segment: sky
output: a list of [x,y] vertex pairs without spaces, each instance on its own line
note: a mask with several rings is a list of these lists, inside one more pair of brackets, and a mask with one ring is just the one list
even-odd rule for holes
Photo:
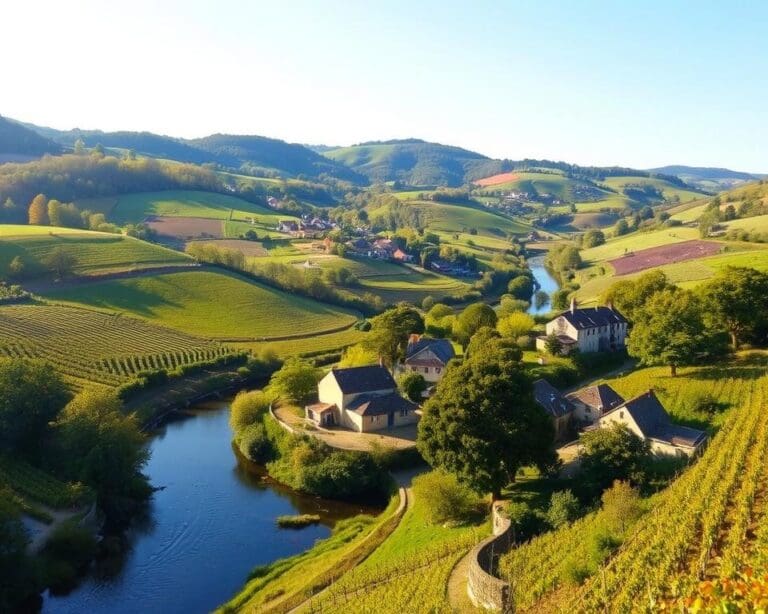
[[413,137],[460,146],[500,159],[544,158],[579,163],[647,168],[669,164],[727,167],[744,171],[768,173],[768,63],[768,2],[658,1],[563,1],[301,0],[257,1],[134,0],[127,2],[4,0],[0,41],[0,115],[60,129],[144,130],[180,137],[196,137],[214,133],[255,134],[308,144],[347,145],[364,141]]

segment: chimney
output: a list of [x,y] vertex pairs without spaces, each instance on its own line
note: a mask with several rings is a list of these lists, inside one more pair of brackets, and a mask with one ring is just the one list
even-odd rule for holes
[[380,367],[384,367],[384,361],[383,356],[379,355],[378,363]]
[[570,307],[570,311],[572,314],[575,313],[576,307],[576,301],[575,297],[573,297],[571,298]]
[[614,308],[612,300],[608,300],[606,304],[607,308],[611,310],[612,311],[614,311]]
[[409,335],[408,346],[418,343],[421,337],[419,334],[413,333]]

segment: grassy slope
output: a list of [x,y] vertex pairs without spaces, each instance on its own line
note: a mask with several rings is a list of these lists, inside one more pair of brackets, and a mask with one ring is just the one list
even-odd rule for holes
[[[428,201],[410,201],[408,204],[419,209],[427,229],[434,231],[442,231],[450,233],[456,233],[464,231],[470,228],[476,228],[479,235],[499,238],[503,238],[505,233],[524,234],[530,232],[531,227],[502,215],[477,207]],[[375,220],[387,214],[387,207],[382,207],[370,212],[371,219]]]
[[352,312],[254,283],[234,274],[219,272],[192,271],[147,277],[107,281],[51,292],[50,298],[128,313],[192,334],[215,338],[267,338],[294,335],[311,335],[352,324],[357,318]]
[[683,202],[699,199],[703,196],[700,192],[681,188],[659,178],[629,177],[617,176],[606,178],[602,183],[620,192],[626,185],[649,185],[659,189],[667,200],[677,197]]
[[112,213],[112,217],[117,224],[141,222],[148,215],[186,217],[197,217],[226,220],[230,218],[230,213],[235,212],[232,219],[245,220],[255,217],[257,222],[274,226],[281,219],[294,219],[270,209],[254,204],[233,196],[215,193],[196,191],[172,190],[171,191],[149,192],[123,195],[119,197]]
[[34,262],[41,262],[55,247],[63,247],[76,258],[75,272],[85,274],[172,264],[192,263],[191,259],[184,254],[162,247],[132,238],[119,235],[63,228],[39,226],[0,225],[0,276],[7,274],[9,264],[14,257],[19,256],[34,270]]
[[634,233],[613,239],[598,247],[583,250],[581,254],[584,261],[593,263],[618,257],[624,254],[625,250],[630,252],[699,238],[698,230],[691,228],[671,228],[648,232],[642,232]]

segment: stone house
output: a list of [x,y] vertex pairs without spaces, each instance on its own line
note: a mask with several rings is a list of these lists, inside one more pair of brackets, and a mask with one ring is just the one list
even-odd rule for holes
[[614,424],[622,424],[637,435],[650,443],[651,451],[657,455],[692,456],[703,447],[708,437],[704,431],[674,424],[653,390],[649,391],[606,412],[601,416],[594,427],[604,428]]
[[614,409],[626,401],[612,388],[607,384],[599,384],[584,388],[576,392],[566,395],[567,399],[572,402],[575,408],[574,416],[577,421],[583,424],[593,424],[598,420],[606,413]]
[[557,389],[544,379],[539,379],[533,382],[534,390],[534,397],[536,401],[547,413],[550,417],[555,428],[555,441],[562,442],[571,439],[572,431],[572,421],[575,408],[572,402],[562,395]]
[[448,362],[455,357],[455,351],[450,341],[446,339],[433,339],[413,334],[409,339],[404,361],[400,367],[401,371],[405,372],[409,371],[421,374],[428,383],[434,384],[441,380],[445,372]]
[[400,395],[393,377],[385,367],[378,365],[360,367],[333,369],[318,383],[318,403],[306,406],[305,417],[319,426],[340,426],[359,432],[371,432],[416,423],[421,416],[416,412],[418,406]]
[[562,354],[567,354],[576,349],[582,353],[593,352],[617,351],[626,348],[626,341],[628,321],[611,305],[588,308],[577,308],[575,299],[572,299],[570,309],[561,314],[546,324],[546,335],[538,337],[536,341],[536,348],[544,352],[547,336],[554,334],[559,338],[563,346]]

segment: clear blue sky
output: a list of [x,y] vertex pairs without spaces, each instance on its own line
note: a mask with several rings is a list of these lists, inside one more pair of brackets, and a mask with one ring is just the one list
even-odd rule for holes
[[648,167],[672,163],[728,167],[768,173],[768,35],[768,2],[607,2],[568,1],[473,2],[332,0],[109,2],[10,0],[3,7],[1,115],[59,128],[146,130],[188,138],[215,132],[258,134],[304,143],[349,144],[367,140],[415,137],[466,147],[494,157],[539,157],[590,164]]

